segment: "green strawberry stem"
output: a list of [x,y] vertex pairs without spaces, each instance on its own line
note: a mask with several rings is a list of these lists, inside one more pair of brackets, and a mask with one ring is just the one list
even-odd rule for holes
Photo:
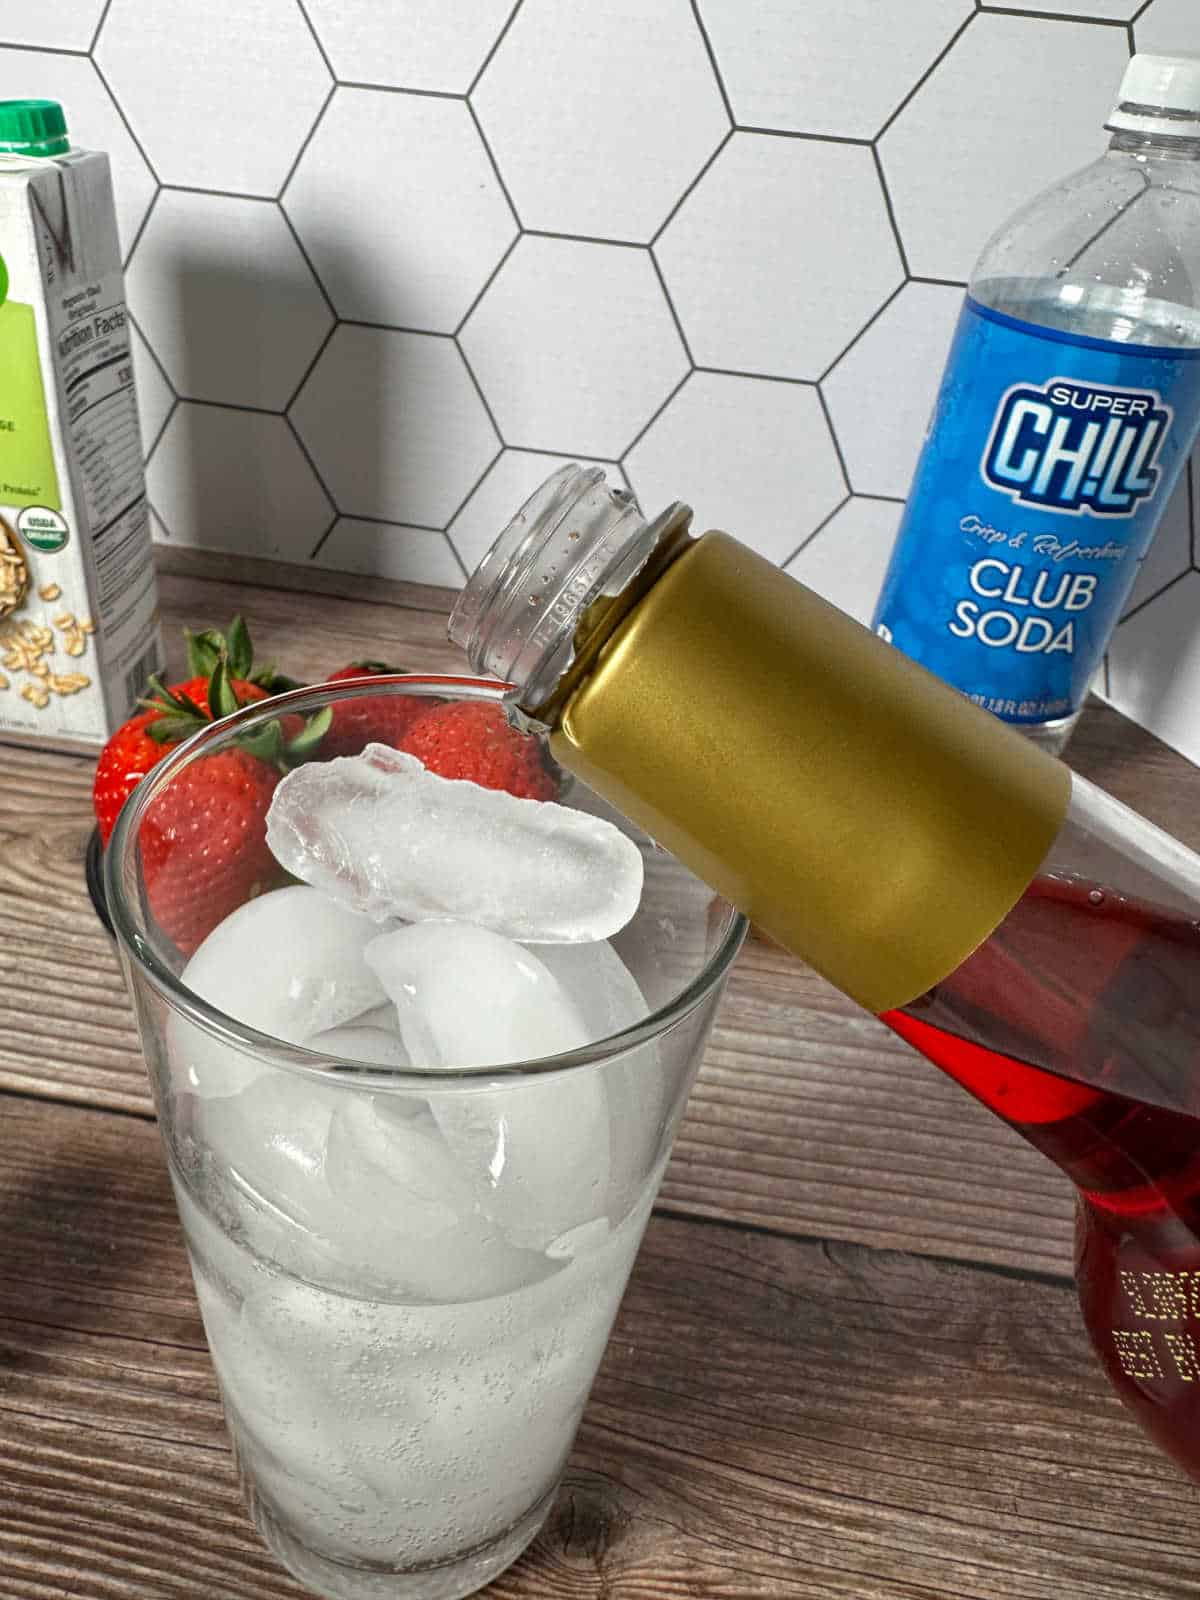
[[[151,694],[140,702],[149,709],[163,713],[147,725],[147,732],[157,743],[176,743],[188,737],[205,724],[232,715],[242,707],[234,688],[234,680],[254,682],[272,692],[282,692],[279,686],[300,687],[291,680],[280,680],[272,665],[253,675],[252,643],[242,617],[235,617],[226,635],[212,628],[195,634],[187,632],[189,662],[195,676],[207,676],[209,716],[184,692],[167,688],[157,676],[150,679]],[[253,732],[240,735],[235,742],[252,755],[284,771],[313,755],[332,722],[332,707],[326,707],[305,720],[300,732],[286,741],[280,720],[274,719]]]

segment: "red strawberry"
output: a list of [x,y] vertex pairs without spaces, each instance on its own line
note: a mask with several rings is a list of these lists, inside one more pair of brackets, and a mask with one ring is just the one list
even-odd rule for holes
[[[370,743],[377,742],[397,748],[412,723],[437,703],[429,697],[394,694],[362,696],[332,705],[332,722],[319,747],[320,759],[357,755]],[[402,670],[376,661],[363,661],[353,663],[334,672],[327,680],[331,683],[362,676],[397,673]]]
[[[165,692],[171,703],[162,702],[129,718],[108,741],[99,758],[93,786],[93,802],[102,841],[107,843],[120,811],[133,788],[174,745],[212,717],[208,697],[208,679],[198,677],[170,687]],[[267,690],[238,678],[229,682],[239,705],[267,698]],[[169,737],[151,735],[150,729],[168,721],[171,725]],[[197,715],[189,717],[177,704],[184,698],[196,708]]]
[[[99,758],[93,786],[93,802],[102,841],[107,843],[119,813],[132,790],[170,748],[205,724],[246,704],[267,698],[277,684],[272,667],[254,670],[250,637],[241,618],[235,618],[226,636],[214,630],[186,635],[193,678],[167,688],[152,679],[152,693],[143,703],[147,708],[127,720],[110,738]],[[280,719],[280,734],[285,744],[294,741],[303,730],[303,719],[292,713]]]
[[265,841],[266,812],[281,775],[277,767],[235,745],[198,758],[180,770],[150,805],[141,824],[139,838],[148,905],[157,924],[187,957],[217,924],[246,901],[279,880],[281,872]]
[[418,757],[430,771],[450,779],[466,779],[488,788],[506,790],[520,797],[552,801],[559,793],[559,781],[538,739],[518,732],[507,723],[502,708],[493,701],[457,701],[433,707],[414,723],[398,746],[401,750]]

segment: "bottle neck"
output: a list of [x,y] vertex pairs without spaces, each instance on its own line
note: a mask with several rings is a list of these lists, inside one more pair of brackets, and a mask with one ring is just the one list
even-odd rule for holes
[[551,725],[538,711],[560,700],[564,678],[575,677],[581,653],[596,650],[632,602],[634,580],[647,569],[657,575],[685,540],[691,509],[676,503],[651,522],[645,521],[631,493],[609,488],[601,470],[571,464],[554,473],[522,506],[469,580],[450,618],[449,635],[466,653],[473,670],[493,675],[512,686],[511,700],[528,721],[532,717]]
[[1108,152],[1144,161],[1165,162],[1177,161],[1188,162],[1200,160],[1200,115],[1171,112],[1156,108],[1122,105],[1107,125],[1112,134]]

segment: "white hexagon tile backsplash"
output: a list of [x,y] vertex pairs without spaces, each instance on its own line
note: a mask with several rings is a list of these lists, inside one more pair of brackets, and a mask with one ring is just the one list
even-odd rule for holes
[[[1103,149],[1103,120],[1130,49],[1200,51],[1200,0],[253,0],[0,0],[0,97],[43,95],[64,101],[77,142],[110,151],[135,329],[133,346],[156,537],[166,541],[450,587],[460,584],[517,503],[566,457],[599,463],[654,511],[677,497],[695,504],[699,525],[723,524],[861,619],[869,615],[892,543],[967,272],[986,235],[1027,197]],[[1107,692],[1124,709],[1200,762],[1200,475],[1187,474],[1142,571],[1107,662]]]

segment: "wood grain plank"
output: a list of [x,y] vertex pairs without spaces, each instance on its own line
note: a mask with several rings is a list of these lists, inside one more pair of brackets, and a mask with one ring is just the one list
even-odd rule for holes
[[[1196,1594],[1197,1494],[1126,1419],[1092,1363],[1068,1288],[952,1264],[659,1217],[652,1222],[553,1517],[531,1553],[489,1592],[501,1600],[776,1600],[798,1594],[828,1600],[1179,1600]],[[0,1594],[6,1600],[285,1599],[301,1592],[275,1571],[242,1512],[153,1125],[74,1107],[5,1099],[0,1144]]]

